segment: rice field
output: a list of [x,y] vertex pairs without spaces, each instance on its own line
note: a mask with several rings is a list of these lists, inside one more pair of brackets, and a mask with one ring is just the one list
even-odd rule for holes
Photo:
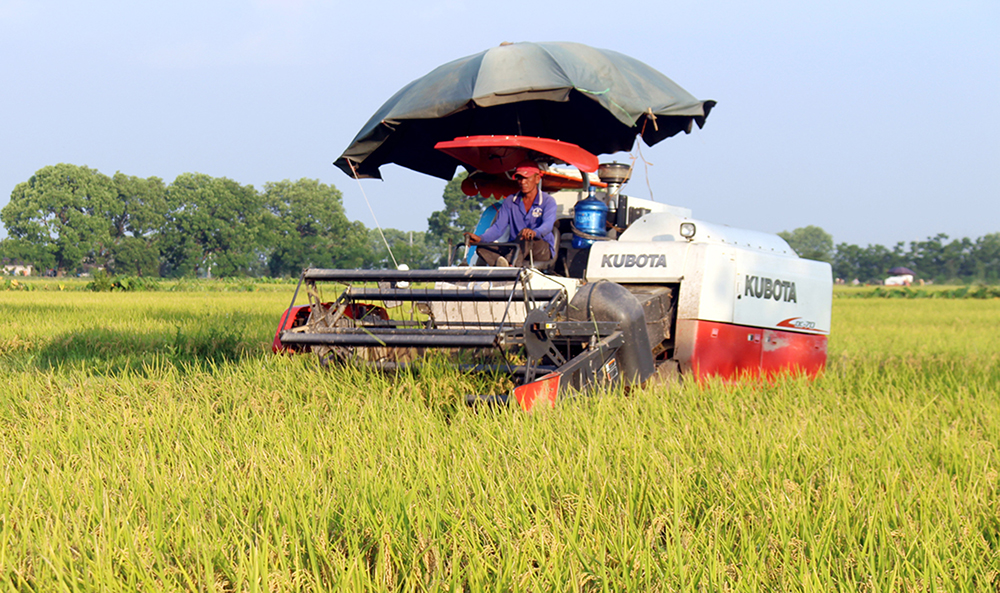
[[0,293],[0,591],[384,591],[832,591],[1000,591],[1000,356],[995,335],[1000,323],[1000,300],[900,300],[835,298],[829,369],[813,383],[795,377],[765,385],[685,384],[575,398],[543,413],[464,408],[462,395],[479,388],[470,378],[440,367],[393,379],[354,369],[322,370],[313,358],[270,355],[270,339],[293,287],[276,285],[253,292],[96,293],[50,290]]

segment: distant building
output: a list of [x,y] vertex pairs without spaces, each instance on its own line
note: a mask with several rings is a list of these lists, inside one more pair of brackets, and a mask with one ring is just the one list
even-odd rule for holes
[[33,272],[33,266],[29,264],[16,263],[9,260],[3,262],[2,267],[4,275],[21,276],[31,276]]

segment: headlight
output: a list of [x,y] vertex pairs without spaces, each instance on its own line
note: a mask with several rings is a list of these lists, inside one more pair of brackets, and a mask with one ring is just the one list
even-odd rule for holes
[[696,225],[692,222],[685,222],[680,224],[680,235],[689,241],[692,240],[695,235],[696,231]]

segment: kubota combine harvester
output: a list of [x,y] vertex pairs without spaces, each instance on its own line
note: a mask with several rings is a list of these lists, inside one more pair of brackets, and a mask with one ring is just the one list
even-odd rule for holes
[[[504,173],[527,157],[548,166],[541,184],[557,201],[556,258],[522,268],[482,268],[466,250],[459,264],[432,270],[305,270],[276,336],[275,349],[311,350],[325,362],[368,365],[389,370],[416,363],[431,350],[442,350],[463,370],[507,375],[515,385],[513,392],[473,398],[507,401],[511,394],[523,408],[554,404],[559,394],[600,384],[641,384],[664,374],[737,380],[791,371],[813,375],[824,369],[831,316],[832,280],[829,264],[799,258],[783,239],[773,235],[695,220],[688,209],[629,196],[622,190],[631,171],[619,163],[599,164],[597,154],[630,149],[638,134],[649,145],[703,123],[715,101],[699,101],[657,71],[624,55],[572,43],[507,44],[445,65],[403,88],[373,116],[336,164],[354,177],[379,177],[378,166],[392,162],[449,180],[460,164],[472,173],[462,187],[470,195],[503,195],[514,191]],[[310,304],[294,306],[304,286]]]

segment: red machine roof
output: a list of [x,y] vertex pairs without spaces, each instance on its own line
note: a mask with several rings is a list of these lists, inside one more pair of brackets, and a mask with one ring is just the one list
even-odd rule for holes
[[524,160],[533,158],[535,152],[576,167],[585,172],[593,172],[598,169],[598,157],[574,144],[551,139],[511,135],[499,136],[467,136],[448,141],[442,141],[435,144],[435,148],[485,173],[499,174],[514,169],[517,164]]

